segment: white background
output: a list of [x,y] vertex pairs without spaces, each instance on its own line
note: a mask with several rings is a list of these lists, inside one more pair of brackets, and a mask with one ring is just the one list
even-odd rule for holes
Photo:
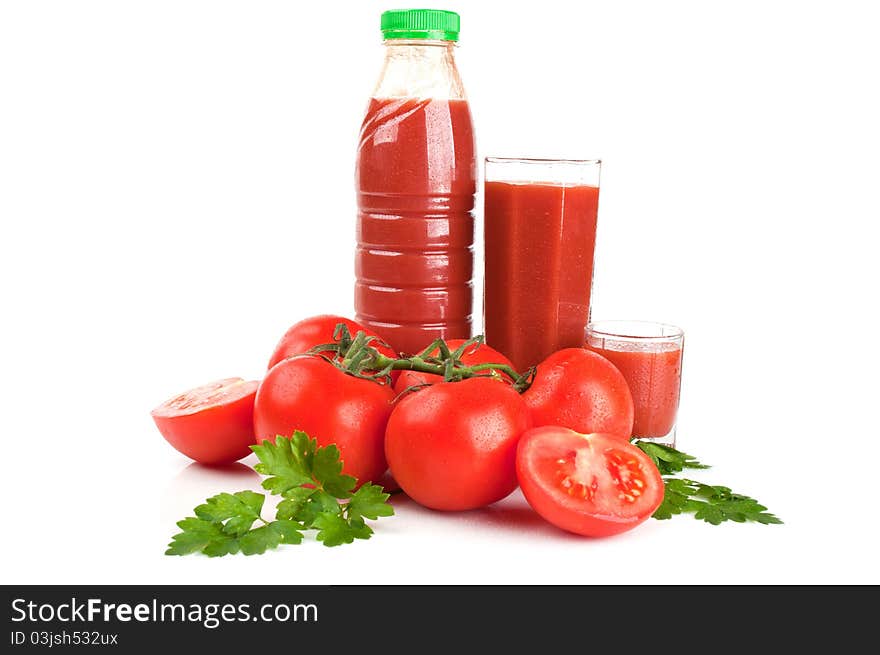
[[396,517],[380,521],[372,540],[330,550],[314,542],[258,557],[163,557],[174,523],[210,494],[259,486],[243,466],[227,474],[200,469],[168,446],[151,423],[149,409],[177,392],[222,376],[259,377],[278,338],[290,324],[311,314],[352,312],[354,218],[353,161],[357,131],[383,55],[377,21],[387,2],[104,1],[5,2],[0,7],[0,268],[4,528],[0,548],[0,580],[5,583],[712,582],[880,582],[877,560],[878,379],[877,260],[880,181],[879,42],[868,2],[456,2],[463,21],[458,63],[472,102],[480,155],[603,158],[593,317],[659,320],[682,325],[688,333],[678,446],[715,465],[703,478],[755,496],[786,521],[785,526],[707,525],[682,516],[600,542],[563,534],[530,512],[519,494],[489,509],[459,515],[432,513],[401,499]]

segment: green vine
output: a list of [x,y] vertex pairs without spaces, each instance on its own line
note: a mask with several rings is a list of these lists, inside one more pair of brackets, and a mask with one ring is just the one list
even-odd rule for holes
[[340,323],[335,327],[332,343],[322,344],[310,350],[309,354],[322,356],[347,374],[379,383],[389,384],[391,371],[408,370],[438,375],[448,382],[455,382],[475,377],[489,377],[499,379],[509,383],[519,392],[525,391],[531,384],[535,371],[532,367],[522,375],[508,365],[500,363],[484,363],[466,366],[461,359],[470,348],[477,348],[486,342],[481,334],[466,341],[453,351],[443,339],[437,339],[421,352],[411,357],[390,357],[381,353],[375,346],[390,347],[378,338],[359,330],[353,337],[345,324]]

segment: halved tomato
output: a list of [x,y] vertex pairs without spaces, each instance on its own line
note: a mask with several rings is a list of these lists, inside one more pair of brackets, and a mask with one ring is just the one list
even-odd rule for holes
[[151,413],[154,422],[167,441],[178,451],[196,461],[205,464],[217,464],[230,463],[241,459],[251,453],[250,446],[256,443],[253,424],[254,403],[259,381],[248,381],[238,377],[219,380],[193,389],[170,399],[155,408]]
[[518,479],[525,498],[538,514],[556,526],[573,533],[594,537],[608,536],[632,529],[651,516],[663,500],[664,486],[660,473],[649,457],[636,447],[615,435],[603,434],[580,434],[564,427],[547,426],[532,429],[524,433],[518,445],[516,463]]

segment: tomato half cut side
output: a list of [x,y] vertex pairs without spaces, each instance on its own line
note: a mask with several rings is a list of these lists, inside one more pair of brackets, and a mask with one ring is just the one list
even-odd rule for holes
[[222,464],[235,462],[251,453],[250,446],[256,443],[253,426],[254,401],[259,381],[247,381],[238,377],[219,380],[197,387],[170,399],[155,408],[151,413],[157,427],[167,441],[178,451],[196,461],[205,464]]
[[537,513],[555,526],[577,534],[594,537],[614,535],[634,528],[651,516],[663,500],[664,486],[660,473],[649,457],[636,447],[611,434],[580,434],[569,429],[555,426],[546,426],[527,431],[520,440],[517,451],[517,476],[525,498]]

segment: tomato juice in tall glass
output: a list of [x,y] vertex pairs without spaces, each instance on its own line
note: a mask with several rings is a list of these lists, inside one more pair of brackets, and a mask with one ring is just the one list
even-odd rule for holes
[[511,160],[488,158],[486,162],[485,202],[485,268],[484,325],[487,344],[504,353],[522,373],[559,349],[582,346],[584,333],[589,318],[599,191],[599,161]]
[[457,13],[433,10],[402,10],[383,13],[382,22],[386,53],[382,75],[363,119],[357,156],[356,179],[358,207],[355,302],[356,319],[386,339],[394,348],[407,353],[418,353],[436,338],[469,338],[471,334],[475,174],[474,137],[470,111],[453,55],[459,25]]
[[683,332],[674,326],[636,321],[604,321],[590,324],[586,334],[586,344],[587,348],[605,357],[624,375],[633,397],[634,411],[633,436],[651,439],[665,438],[667,442],[674,445],[676,417],[679,404],[681,380],[683,347]]

